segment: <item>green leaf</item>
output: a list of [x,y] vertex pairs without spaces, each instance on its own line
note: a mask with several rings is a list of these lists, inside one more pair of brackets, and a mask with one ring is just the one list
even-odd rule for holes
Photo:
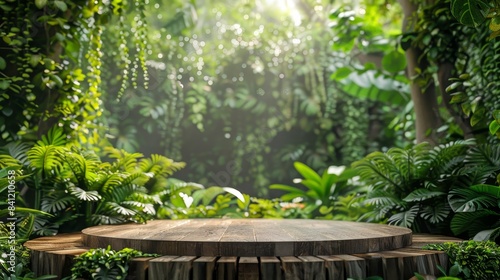
[[413,191],[407,196],[403,199],[404,201],[409,202],[414,202],[423,201],[433,197],[444,195],[444,193],[443,192],[435,191],[431,191],[427,189],[423,188],[419,189],[417,189]]
[[405,55],[398,51],[394,51],[390,53],[385,55],[382,60],[382,65],[383,69],[391,73],[395,74],[399,72],[404,70],[406,67],[406,60]]
[[2,57],[0,57],[0,70],[4,70],[6,67],[6,62],[4,58]]
[[321,179],[320,175],[313,170],[305,164],[300,162],[294,162],[294,166],[295,168],[305,179],[313,181],[319,184],[321,184]]
[[339,81],[348,77],[352,70],[350,67],[340,67],[342,68],[338,68],[331,76],[331,79],[334,80]]
[[489,131],[491,135],[495,135],[499,130],[500,128],[500,124],[497,120],[493,120],[489,125]]
[[489,12],[490,6],[488,2],[483,0],[451,0],[451,11],[453,16],[461,23],[465,25],[476,26],[480,24],[484,21],[487,14]]
[[67,5],[64,1],[60,1],[56,0],[55,2],[54,0],[54,4],[60,11],[65,12],[67,9]]
[[35,0],[35,4],[37,8],[41,9],[45,7],[47,3],[47,0]]

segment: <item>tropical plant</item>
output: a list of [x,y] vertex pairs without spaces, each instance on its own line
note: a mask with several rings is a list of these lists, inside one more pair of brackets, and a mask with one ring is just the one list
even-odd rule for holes
[[454,17],[462,24],[477,27],[488,19],[491,19],[491,24],[490,22],[489,27],[492,32],[489,38],[494,38],[500,35],[500,26],[498,22],[500,21],[500,17],[498,13],[500,10],[500,2],[493,0],[475,0],[471,1],[459,0],[451,0],[451,10]]
[[[31,148],[23,149],[21,153],[17,153],[17,158],[26,159],[23,166],[19,160],[18,165],[22,166],[25,176],[16,181],[18,188],[27,188],[29,194],[31,190],[34,197],[31,205],[34,209],[42,211],[31,211],[22,220],[32,225],[36,234],[42,235],[53,234],[60,230],[75,230],[89,225],[121,223],[127,221],[144,222],[156,215],[155,205],[161,204],[158,195],[153,194],[160,191],[167,177],[184,166],[182,162],[176,162],[166,157],[153,154],[148,159],[137,153],[132,154],[112,148],[107,148],[105,152],[108,158],[115,160],[110,162],[103,162],[94,152],[78,148],[66,143],[66,137],[60,128],[54,128]],[[42,212],[50,213],[53,217],[33,216]],[[20,210],[18,215],[24,215]],[[12,147],[11,152],[17,150]],[[4,154],[4,158],[10,157]]]
[[63,279],[67,280],[86,279],[126,279],[128,274],[129,262],[132,258],[141,257],[154,257],[158,255],[144,253],[140,251],[129,248],[125,248],[118,251],[111,249],[109,245],[106,249],[102,248],[92,249],[76,257],[75,262],[71,270],[71,275]]
[[353,168],[358,171],[362,182],[370,186],[365,203],[375,206],[374,210],[366,215],[373,215],[378,220],[386,219],[391,224],[412,228],[416,231],[431,231],[437,228],[442,232],[448,231],[448,224],[451,217],[451,210],[447,201],[447,193],[458,184],[466,175],[455,172],[464,166],[464,161],[468,150],[473,141],[457,141],[437,146],[433,148],[427,142],[403,149],[399,148],[391,148],[386,153],[374,152],[363,159],[354,163]]
[[500,186],[481,184],[471,186],[468,188],[462,188],[451,190],[448,198],[450,206],[455,213],[451,221],[451,229],[455,235],[459,235],[465,232],[475,240],[489,240],[494,241],[500,237]]
[[280,184],[273,184],[269,188],[288,192],[280,197],[282,201],[293,201],[298,199],[306,205],[304,211],[313,217],[322,215],[325,218],[332,218],[336,215],[341,214],[343,210],[337,208],[337,206],[344,205],[344,210],[347,205],[353,206],[357,205],[350,202],[355,197],[359,197],[365,191],[364,187],[356,182],[354,177],[358,174],[352,169],[347,169],[343,166],[339,167],[332,166],[327,169],[320,175],[312,169],[303,163],[299,162],[295,162],[293,167],[304,177],[300,179],[293,180],[306,188],[302,188]]
[[453,265],[450,269],[450,275],[466,280],[500,279],[500,260],[498,256],[500,255],[500,249],[499,245],[491,241],[478,241],[468,240],[470,241],[457,242],[448,242],[437,244],[430,244],[423,247],[425,249],[445,251],[450,259],[450,261]]
[[242,218],[250,202],[250,196],[242,193],[233,188],[213,186],[206,188],[202,185],[194,183],[188,183],[174,179],[170,179],[167,186],[166,190],[161,193],[159,197],[163,203],[158,209],[157,217],[162,218],[178,219],[187,218],[203,218],[226,217],[238,217]]

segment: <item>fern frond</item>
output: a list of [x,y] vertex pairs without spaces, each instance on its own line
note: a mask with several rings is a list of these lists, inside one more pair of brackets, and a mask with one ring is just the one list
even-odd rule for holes
[[46,145],[42,146],[35,146],[28,151],[28,158],[30,162],[31,167],[42,172],[42,176],[45,177],[53,172],[57,174],[61,169],[63,165],[63,160],[61,156],[64,152],[63,148],[51,145]]
[[126,185],[110,186],[104,190],[103,188],[103,197],[108,201],[120,202],[124,201],[133,193],[138,189],[135,185],[129,184],[130,185]]
[[47,133],[46,135],[43,135],[41,140],[37,141],[38,146],[46,146],[50,145],[55,146],[62,146],[66,145],[67,141],[67,137],[64,133],[63,128],[58,126],[53,126]]
[[443,174],[450,174],[459,167],[463,165],[467,151],[474,142],[473,140],[461,140],[457,141],[451,142],[434,147],[430,152],[431,157],[431,161],[429,162],[430,172],[430,177],[434,178],[438,178]]
[[16,159],[10,155],[6,155],[0,154],[0,169],[3,169],[8,167],[21,166],[21,163]]
[[495,167],[498,171],[500,168],[500,145],[480,145],[469,150],[465,160],[468,163],[481,166],[486,166]]
[[143,154],[139,153],[129,153],[123,150],[118,149],[111,147],[105,148],[105,153],[111,158],[117,160],[112,164],[114,172],[119,170],[131,173],[135,172],[138,166],[138,159],[143,158]]
[[97,179],[97,173],[99,165],[98,158],[88,154],[84,153],[83,154],[79,151],[75,149],[70,150],[66,150],[63,156],[64,161],[67,165],[79,183],[86,185],[91,185],[91,183]]
[[171,175],[175,172],[185,167],[185,162],[176,162],[166,157],[161,155],[153,154],[150,158],[142,159],[139,164],[140,170],[145,173],[152,173],[156,176],[162,176],[167,177]]

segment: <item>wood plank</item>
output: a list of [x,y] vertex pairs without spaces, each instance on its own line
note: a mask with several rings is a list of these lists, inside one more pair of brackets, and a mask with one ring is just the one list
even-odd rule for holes
[[168,263],[177,258],[179,256],[163,256],[161,257],[155,258],[150,260],[149,263],[148,276],[148,280],[154,280],[165,279],[165,275],[168,275],[168,270],[169,268]]
[[178,280],[191,279],[192,277],[192,262],[198,257],[190,256],[180,256],[166,263],[167,270],[166,279]]
[[345,275],[344,260],[335,256],[319,256],[317,257],[324,260],[324,262],[326,271],[325,273],[327,277],[327,279],[346,279]]
[[384,275],[383,264],[383,256],[381,256],[378,252],[374,252],[372,253],[358,254],[354,254],[354,256],[359,257],[365,259],[366,263],[366,273],[367,277],[374,276],[378,276],[382,277]]
[[215,279],[215,273],[216,263],[217,257],[210,257],[204,256],[206,257],[200,257],[194,260],[193,263],[193,280],[210,280]]
[[366,263],[365,259],[358,257],[350,255],[336,255],[336,258],[337,257],[344,260],[345,276],[349,278],[361,279],[365,279],[366,277]]
[[153,257],[140,257],[136,258],[132,258],[129,263],[129,269],[128,273],[127,280],[147,280],[147,276],[149,265],[149,261],[153,259]]
[[285,280],[294,280],[303,279],[303,262],[299,258],[292,256],[286,256],[278,258],[282,261],[281,262],[283,271],[283,275]]
[[217,260],[216,267],[216,279],[219,280],[229,280],[236,279],[237,277],[237,264],[238,258],[236,257],[222,257]]
[[283,279],[282,271],[281,269],[280,260],[276,257],[260,257],[260,276],[262,280],[279,280]]
[[319,280],[326,280],[324,259],[323,261],[322,259],[312,256],[299,256],[298,258],[303,261],[304,271],[304,279]]
[[259,261],[257,257],[240,257],[238,261],[238,266],[237,270],[238,274],[237,279],[240,280],[259,280]]

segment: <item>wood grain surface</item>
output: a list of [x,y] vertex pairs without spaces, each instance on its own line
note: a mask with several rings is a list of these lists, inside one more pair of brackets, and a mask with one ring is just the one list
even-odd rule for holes
[[146,224],[128,224],[99,226],[88,228],[82,231],[83,244],[91,248],[106,247],[110,245],[116,250],[129,247],[151,253],[166,255],[189,256],[231,256],[250,257],[273,256],[304,256],[367,253],[401,248],[411,245],[412,239],[411,230],[404,228],[378,224],[336,221],[314,220],[298,220],[286,219],[282,220],[262,219],[193,219],[189,220],[162,220],[150,221]]

